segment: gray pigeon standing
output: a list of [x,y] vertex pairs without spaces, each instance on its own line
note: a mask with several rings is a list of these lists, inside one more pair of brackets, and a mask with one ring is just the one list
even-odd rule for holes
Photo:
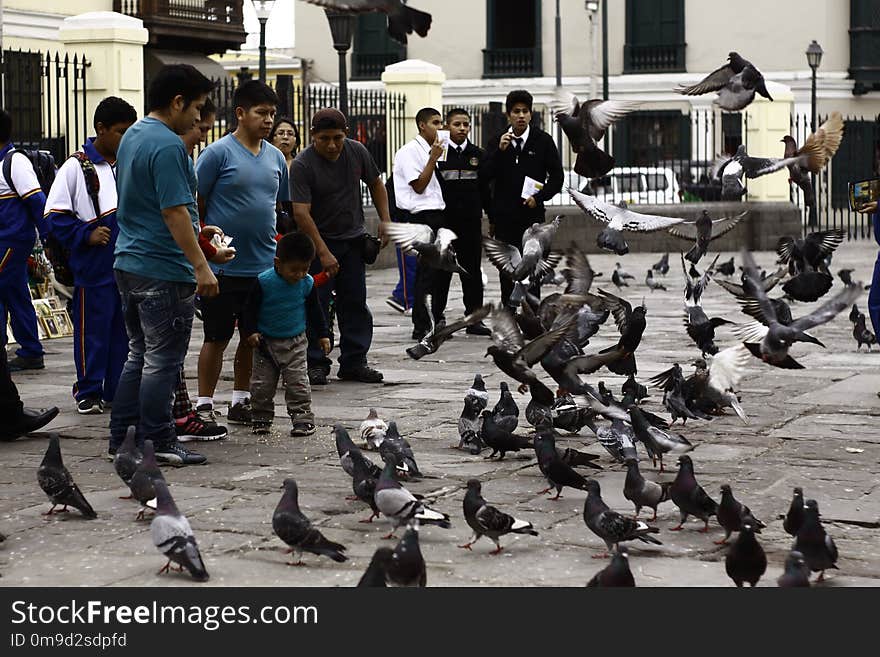
[[805,561],[803,554],[793,549],[789,554],[785,561],[783,574],[777,580],[777,585],[784,588],[793,587],[810,587],[810,570]]
[[[61,512],[67,512],[67,507],[71,506],[80,511],[85,519],[95,519],[97,515],[80,490],[63,463],[58,434],[52,433],[49,437],[49,445],[37,472],[38,483],[53,504],[50,510],[43,515],[50,515]],[[53,510],[60,504],[64,507],[58,511]]]
[[154,450],[153,441],[148,439],[144,441],[143,457],[129,483],[129,487],[133,498],[143,505],[136,518],[138,520],[143,519],[147,508],[156,509],[156,495],[154,482],[158,480],[164,481],[164,477],[157,463]]
[[375,498],[376,506],[392,523],[392,531],[384,538],[392,538],[397,528],[414,520],[448,529],[451,525],[447,514],[438,512],[426,506],[404,487],[400,483],[394,476],[396,463],[390,457],[386,462],[376,488]]
[[655,290],[661,290],[665,291],[667,290],[666,286],[661,283],[653,278],[653,270],[648,268],[645,281],[646,286],[653,292]]
[[669,531],[678,531],[683,529],[683,524],[691,514],[704,521],[704,528],[697,530],[704,533],[708,531],[709,518],[717,513],[718,504],[712,499],[698,483],[695,477],[693,463],[690,457],[686,455],[681,455],[678,460],[679,464],[679,470],[670,488],[670,496],[680,511],[680,523]]
[[272,516],[272,524],[275,534],[285,543],[290,546],[290,552],[296,553],[299,561],[288,565],[302,565],[301,554],[307,552],[321,556],[326,556],[337,562],[345,562],[348,558],[343,554],[346,550],[345,546],[328,540],[317,529],[313,528],[311,522],[301,511],[298,504],[298,488],[295,480],[291,478],[286,478],[282,486],[284,492]]
[[510,391],[507,383],[503,381],[500,384],[500,397],[492,411],[492,415],[496,425],[506,431],[511,433],[516,430],[518,425],[519,409]]
[[[635,540],[658,545],[663,543],[649,534],[660,533],[658,528],[650,526],[643,522],[630,518],[610,509],[601,497],[600,487],[597,481],[590,479],[586,483],[586,488],[588,495],[585,501],[583,517],[588,528],[605,542],[608,552],[619,549],[619,543]],[[609,557],[607,552],[602,555],[594,555],[594,558]]]
[[761,533],[761,529],[766,528],[766,525],[754,516],[748,506],[741,503],[734,497],[730,485],[726,484],[721,486],[721,501],[718,506],[716,517],[720,525],[724,528],[726,533],[723,539],[714,542],[719,545],[726,544],[732,533],[741,531],[743,526],[747,524],[751,526],[754,532]]
[[394,549],[386,570],[388,581],[396,586],[407,587],[426,587],[426,565],[420,550],[418,530],[418,522],[414,522],[406,531]]
[[387,587],[387,570],[393,555],[393,549],[386,547],[380,547],[375,552],[366,570],[359,581],[356,587]]
[[635,582],[629,565],[628,556],[628,551],[624,548],[620,548],[613,556],[611,561],[606,567],[595,574],[588,583],[586,587],[636,587]]
[[401,466],[407,477],[421,477],[422,475],[415,460],[414,453],[410,444],[407,440],[400,435],[395,421],[388,422],[388,427],[385,434],[385,438],[379,446],[380,457],[387,462],[389,453],[393,455],[397,465]]
[[624,461],[627,469],[623,492],[625,498],[634,503],[637,520],[641,509],[644,506],[652,509],[654,513],[649,522],[657,519],[657,507],[660,503],[670,500],[669,493],[670,483],[659,483],[644,479],[639,470],[637,459],[629,458]]
[[793,488],[793,497],[788,511],[783,522],[783,528],[791,536],[796,537],[803,523],[805,515],[805,508],[803,490],[799,487]]
[[[136,426],[129,426],[126,432],[125,439],[118,449],[114,457],[114,469],[123,482],[128,486],[138,466],[143,459],[143,454],[136,444]],[[122,497],[119,499],[132,499],[131,492],[128,496]]]
[[738,587],[742,587],[744,582],[750,583],[751,588],[755,586],[766,570],[767,562],[766,554],[757,539],[752,525],[744,523],[735,541],[730,545],[725,560],[725,568],[728,575]]
[[806,500],[803,523],[797,533],[793,549],[802,553],[807,564],[812,572],[820,572],[817,582],[824,581],[824,571],[830,569],[837,569],[838,551],[833,539],[827,533],[821,524],[817,500]]
[[168,572],[172,562],[178,564],[181,570],[186,567],[193,579],[200,582],[207,581],[209,577],[188,520],[179,511],[164,480],[156,480],[154,484],[157,497],[157,505],[156,514],[151,523],[151,534],[154,546],[169,560],[158,573]]
[[472,385],[465,394],[464,401],[464,407],[459,418],[457,426],[460,438],[458,449],[469,449],[472,454],[479,454],[483,446],[479,436],[481,427],[480,413],[485,409],[488,403],[488,393],[481,375],[476,374]]
[[481,483],[475,479],[469,479],[467,483],[467,490],[463,502],[463,510],[466,521],[474,533],[470,541],[458,547],[470,550],[472,545],[484,535],[491,539],[497,548],[489,554],[498,555],[503,549],[498,539],[502,536],[509,533],[538,535],[531,523],[517,519],[487,504],[481,493]]

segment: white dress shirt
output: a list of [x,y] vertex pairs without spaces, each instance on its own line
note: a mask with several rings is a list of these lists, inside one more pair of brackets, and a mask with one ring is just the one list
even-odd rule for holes
[[445,210],[445,203],[439,181],[436,174],[432,175],[426,187],[421,193],[417,193],[413,188],[410,183],[418,179],[428,162],[431,147],[424,138],[419,135],[412,141],[404,145],[395,155],[392,169],[394,181],[395,202],[398,208],[414,213],[430,210]]

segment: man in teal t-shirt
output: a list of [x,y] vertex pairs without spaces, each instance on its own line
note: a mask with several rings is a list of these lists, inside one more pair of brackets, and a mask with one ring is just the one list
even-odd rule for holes
[[[219,283],[219,295],[200,304],[204,326],[204,342],[200,352],[198,367],[199,397],[196,409],[202,422],[215,422],[213,397],[222,367],[223,354],[239,323],[246,299],[258,275],[272,267],[276,249],[276,207],[290,199],[287,165],[283,153],[265,140],[273,125],[278,96],[268,85],[255,79],[237,86],[233,98],[237,124],[235,131],[212,143],[199,155],[196,166],[200,213],[205,223],[218,226],[232,239],[236,252],[235,259],[226,264],[212,266]],[[227,416],[228,422],[251,424],[250,389],[253,353],[246,340],[239,338],[234,360],[234,379],[231,404]]]
[[[128,129],[117,150],[118,238],[116,243],[114,269],[129,340],[129,353],[121,375],[111,413],[109,454],[114,455],[130,426],[137,427],[137,442],[152,439],[158,461],[180,465],[205,463],[206,457],[184,450],[177,441],[171,411],[173,392],[188,347],[194,313],[195,293],[207,298],[217,294],[218,284],[197,241],[199,226],[195,200],[196,182],[191,160],[187,156],[180,136],[191,130],[200,117],[200,111],[214,85],[191,65],[171,65],[163,67],[152,81],[148,93],[149,115]],[[217,227],[206,227],[202,232],[205,237],[223,233]]]

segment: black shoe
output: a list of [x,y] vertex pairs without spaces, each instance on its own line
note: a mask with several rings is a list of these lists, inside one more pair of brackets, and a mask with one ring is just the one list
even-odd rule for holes
[[467,327],[465,330],[466,333],[471,335],[486,336],[490,336],[492,333],[491,329],[486,326],[483,322],[479,322]]
[[419,329],[414,329],[411,336],[412,340],[419,342],[427,335],[427,331]]
[[101,399],[95,398],[85,398],[78,401],[76,405],[77,411],[80,414],[86,415],[95,414],[102,414],[104,411],[104,405]]
[[382,373],[364,364],[349,370],[341,370],[337,373],[337,377],[342,380],[348,380],[366,383],[381,383],[384,377]]
[[165,463],[175,466],[200,465],[207,462],[207,458],[197,453],[186,450],[176,441],[164,447],[156,448],[155,454],[156,460],[160,463]]
[[319,385],[323,386],[328,384],[328,373],[324,368],[315,367],[313,368],[309,368],[307,372],[310,384],[311,385]]
[[270,433],[272,426],[272,422],[268,421],[254,421],[252,425],[252,433],[256,435],[266,435]]
[[312,435],[315,433],[315,425],[310,422],[298,422],[293,424],[293,426],[290,432],[290,436],[295,437],[300,437]]
[[44,360],[42,356],[31,358],[27,358],[19,356],[16,356],[8,361],[8,368],[10,372],[25,370],[30,370],[45,369]]
[[36,410],[24,408],[21,414],[17,419],[7,423],[0,431],[0,440],[5,441],[12,441],[19,437],[37,430],[43,427],[49,423],[58,415],[59,410],[56,406],[46,410]]
[[249,399],[247,399],[243,402],[239,402],[231,406],[227,414],[227,419],[230,423],[251,425],[252,421],[252,412]]

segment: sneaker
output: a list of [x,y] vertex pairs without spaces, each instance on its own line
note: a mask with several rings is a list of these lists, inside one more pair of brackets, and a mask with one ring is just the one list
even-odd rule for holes
[[216,425],[217,423],[216,418],[220,416],[214,409],[212,405],[207,404],[203,404],[196,407],[195,409],[198,420],[207,425]]
[[228,433],[226,427],[221,426],[214,422],[210,423],[202,422],[195,413],[192,413],[181,422],[175,421],[175,429],[178,442],[205,441],[212,441],[222,439],[226,437]]
[[242,424],[246,424],[250,425],[252,422],[252,412],[249,398],[243,402],[239,402],[231,406],[227,414],[227,420],[231,423]]
[[99,399],[95,398],[85,398],[78,401],[76,405],[77,411],[78,413],[83,415],[102,414],[104,410],[103,402]]
[[314,424],[310,422],[295,422],[290,432],[290,436],[295,437],[309,436],[314,434],[316,429]]
[[264,435],[269,434],[272,426],[272,422],[264,421],[254,421],[252,427],[252,433],[256,435]]
[[307,370],[310,385],[328,385],[328,373],[324,368],[314,367]]
[[394,296],[391,296],[386,299],[386,303],[393,309],[401,313],[405,313],[407,309],[406,308],[403,302],[398,301]]
[[491,329],[486,326],[483,322],[479,322],[468,327],[464,330],[467,334],[481,336],[490,336],[492,333]]
[[207,462],[207,458],[197,453],[185,450],[177,441],[161,448],[157,448],[155,455],[156,459],[159,463],[165,463],[176,466],[199,465]]
[[34,370],[45,368],[43,356],[32,358],[27,358],[19,356],[9,359],[8,366],[9,371]]
[[341,370],[337,373],[337,377],[342,380],[348,380],[366,383],[381,383],[384,377],[382,373],[367,365],[368,364],[364,364],[350,370]]

